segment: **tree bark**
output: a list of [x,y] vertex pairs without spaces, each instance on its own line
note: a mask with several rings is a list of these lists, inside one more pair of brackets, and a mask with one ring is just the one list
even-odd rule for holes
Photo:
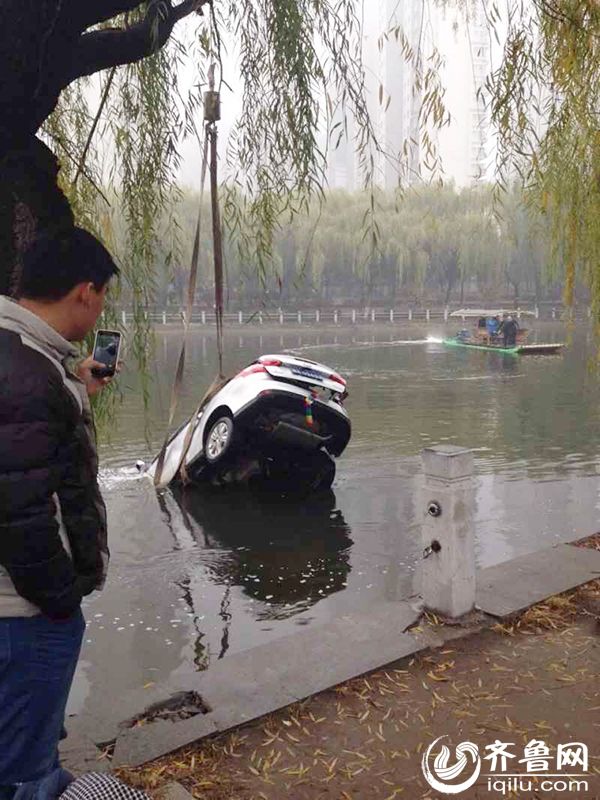
[[113,19],[121,14],[128,13],[133,11],[140,7],[140,0],[96,0],[93,2],[81,2],[77,3],[78,8],[75,12],[77,17],[79,26],[82,31],[99,24]]
[[138,61],[162,48],[167,41],[176,22],[185,16],[196,3],[187,0],[166,14],[161,11],[165,4],[159,3],[150,9],[142,22],[125,29],[104,29],[85,33],[80,36],[74,48],[70,66],[64,78],[65,85],[81,77],[93,74],[102,70]]
[[73,215],[66,198],[57,185],[59,166],[56,158],[46,145],[33,136],[27,145],[19,149],[15,148],[0,164],[0,294],[10,294],[16,285],[21,255],[31,243],[39,231],[74,225]]

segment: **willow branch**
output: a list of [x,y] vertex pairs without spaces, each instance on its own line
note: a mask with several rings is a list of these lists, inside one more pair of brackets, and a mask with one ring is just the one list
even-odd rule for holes
[[73,187],[76,185],[80,175],[83,171],[91,144],[100,119],[108,98],[116,70],[115,66],[111,71],[105,87],[99,107],[87,138],[73,182]]
[[62,138],[51,132],[47,133],[61,148],[65,154],[77,168],[81,167],[81,171],[84,176],[90,183],[98,194],[106,203],[111,208],[111,203],[104,192],[85,168],[86,165],[81,166],[81,161],[73,154],[72,154]]

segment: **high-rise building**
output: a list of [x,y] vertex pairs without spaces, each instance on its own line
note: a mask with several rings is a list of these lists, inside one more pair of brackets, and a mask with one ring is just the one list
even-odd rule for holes
[[[369,106],[376,133],[383,150],[376,158],[376,180],[385,189],[442,176],[445,181],[453,180],[458,187],[493,177],[495,145],[485,91],[485,81],[492,68],[493,52],[485,10],[485,0],[466,0],[462,3],[445,3],[440,0],[379,0],[365,20],[364,63]],[[335,163],[353,164],[352,169],[345,169],[346,188],[357,188],[358,171],[352,155],[354,148],[352,136],[342,138],[330,166],[330,176]],[[426,119],[425,112],[436,92],[442,103],[437,105],[437,113],[445,118],[441,128],[434,121],[432,114]],[[336,185],[341,185],[341,173],[338,167]]]
[[331,133],[327,147],[327,175],[330,188],[355,189],[357,184],[358,174],[357,156],[353,142],[354,121],[351,115],[345,114],[340,103],[331,110],[331,118],[330,127]]

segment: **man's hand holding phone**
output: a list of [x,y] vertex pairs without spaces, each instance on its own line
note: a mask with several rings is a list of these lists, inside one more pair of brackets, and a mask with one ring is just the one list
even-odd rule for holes
[[121,335],[119,331],[97,330],[95,340],[93,354],[78,365],[78,376],[84,381],[89,396],[94,395],[110,382],[116,373],[120,371],[120,364],[119,357],[121,346]]
[[[78,377],[85,383],[87,392],[90,397],[96,394],[100,391],[109,383],[113,380],[114,374],[109,376],[99,377],[95,372],[104,368],[104,364],[95,360],[93,356],[89,356],[78,365],[77,370]],[[116,367],[115,374],[121,371],[122,362],[119,362]]]

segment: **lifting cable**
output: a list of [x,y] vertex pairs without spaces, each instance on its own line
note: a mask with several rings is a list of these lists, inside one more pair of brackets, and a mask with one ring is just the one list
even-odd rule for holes
[[[168,424],[165,438],[158,459],[154,477],[155,488],[164,488],[179,471],[183,481],[187,482],[188,478],[185,468],[185,459],[195,431],[202,408],[226,382],[223,370],[223,304],[224,292],[222,235],[219,204],[218,185],[217,123],[220,118],[220,99],[219,92],[215,90],[214,72],[216,66],[212,64],[209,69],[208,76],[209,90],[204,93],[204,112],[205,132],[201,173],[200,200],[191,263],[188,287],[186,309],[184,313],[184,334],[172,390]],[[177,468],[167,480],[163,482],[162,477],[167,449],[170,441],[170,433],[178,402],[183,379],[187,339],[193,311],[199,260],[201,222],[204,191],[209,157],[210,155],[210,180],[215,291],[215,312],[217,335],[218,373],[203,396],[188,425],[181,456]]]

